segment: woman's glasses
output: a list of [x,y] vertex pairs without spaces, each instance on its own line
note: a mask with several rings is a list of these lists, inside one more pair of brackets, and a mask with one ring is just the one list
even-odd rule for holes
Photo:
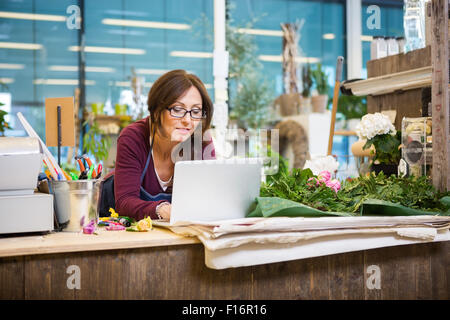
[[170,107],[166,108],[170,111],[171,116],[172,116],[176,118],[183,118],[188,112],[190,115],[191,119],[196,120],[200,120],[206,117],[206,114],[202,109],[198,108],[193,108],[193,109],[189,111],[181,107],[176,106],[174,107]]

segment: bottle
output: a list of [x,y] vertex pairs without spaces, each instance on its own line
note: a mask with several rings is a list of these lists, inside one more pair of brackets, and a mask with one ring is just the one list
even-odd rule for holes
[[378,59],[378,48],[380,36],[374,36],[372,41],[371,42],[370,50],[371,54],[370,55],[370,59],[373,60]]
[[378,40],[378,50],[377,56],[378,54],[378,59],[382,58],[387,56],[387,43],[384,37],[380,37]]
[[406,39],[405,50],[407,52],[425,47],[425,0],[404,0],[404,31]]
[[393,37],[387,37],[387,55],[394,55],[399,53],[399,49],[398,44],[395,38]]
[[403,37],[397,37],[396,40],[398,45],[399,51],[399,53],[405,53],[405,38]]

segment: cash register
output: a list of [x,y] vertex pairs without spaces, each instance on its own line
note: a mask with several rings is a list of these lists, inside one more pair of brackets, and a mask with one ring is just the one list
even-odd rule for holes
[[53,231],[54,225],[53,196],[50,194],[35,192],[37,185],[39,172],[41,171],[43,155],[38,139],[29,137],[0,137],[0,234],[4,234]]

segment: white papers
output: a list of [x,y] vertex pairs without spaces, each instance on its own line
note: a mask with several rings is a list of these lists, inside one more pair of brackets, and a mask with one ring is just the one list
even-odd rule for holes
[[285,217],[263,218],[250,218],[205,222],[195,221],[180,223],[175,226],[155,221],[154,225],[168,228],[178,234],[186,236],[196,236],[203,244],[205,248],[205,260],[208,267],[216,269],[254,265],[313,257],[332,254],[422,242],[450,240],[450,217],[442,216],[425,216],[367,217],[347,217],[293,218]]

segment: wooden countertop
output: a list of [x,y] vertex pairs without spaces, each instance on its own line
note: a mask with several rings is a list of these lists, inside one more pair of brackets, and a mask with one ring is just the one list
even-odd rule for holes
[[196,237],[182,237],[168,230],[154,227],[152,231],[142,232],[114,231],[108,231],[102,228],[97,231],[98,235],[93,234],[89,235],[80,233],[68,232],[60,232],[43,235],[23,236],[16,236],[16,237],[4,235],[0,236],[0,257],[31,255],[42,254],[72,252],[136,248],[166,246],[201,243]]

